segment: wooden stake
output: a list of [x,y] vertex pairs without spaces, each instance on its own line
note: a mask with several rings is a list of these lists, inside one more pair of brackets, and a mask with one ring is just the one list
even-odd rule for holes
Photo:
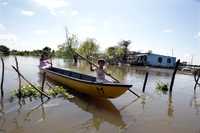
[[178,67],[180,63],[180,59],[178,59],[178,61],[176,63],[172,77],[170,87],[170,93],[172,93],[172,91],[174,83],[175,77]]
[[22,75],[13,65],[12,67],[23,79],[35,89],[40,93],[50,99],[51,97],[47,94],[36,87]]
[[130,89],[128,87],[128,90],[139,98],[140,98],[140,96]]
[[199,84],[200,74],[200,70],[199,69],[195,71],[194,76],[195,83],[194,90],[196,91],[197,84],[198,86]]
[[[42,92],[44,92],[44,88],[46,77],[46,72],[43,73],[43,74],[42,87],[41,88]],[[42,99],[42,94],[41,97]]]
[[1,83],[1,87],[0,85],[1,89],[1,97],[5,96],[4,95],[3,87],[4,83],[4,68],[5,70],[4,61],[2,57],[1,56],[2,68],[2,72]]
[[148,72],[146,72],[145,78],[143,86],[143,94],[145,91],[146,85],[148,77]]

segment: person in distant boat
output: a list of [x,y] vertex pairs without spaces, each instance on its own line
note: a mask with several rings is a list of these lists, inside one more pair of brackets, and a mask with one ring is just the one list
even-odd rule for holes
[[47,55],[43,53],[41,56],[40,60],[40,64],[39,67],[43,69],[46,69],[52,67],[52,64],[49,59],[48,55]]
[[104,74],[105,67],[105,63],[106,63],[104,59],[99,59],[98,62],[98,66],[100,67],[97,68],[92,66],[92,63],[90,66],[90,70],[92,71],[96,71],[96,77],[97,81],[96,79],[97,82],[102,82],[106,83],[107,81],[107,83],[111,81],[106,80],[105,77],[105,72]]

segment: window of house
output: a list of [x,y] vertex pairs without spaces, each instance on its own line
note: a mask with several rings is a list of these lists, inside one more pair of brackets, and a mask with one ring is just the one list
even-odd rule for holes
[[167,63],[171,64],[169,63],[171,63],[171,59],[169,58],[167,59]]
[[158,60],[159,63],[162,63],[162,57],[159,57]]

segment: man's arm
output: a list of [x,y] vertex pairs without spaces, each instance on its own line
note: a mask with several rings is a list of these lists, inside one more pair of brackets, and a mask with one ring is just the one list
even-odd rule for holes
[[95,71],[95,69],[90,63],[90,69],[91,71]]

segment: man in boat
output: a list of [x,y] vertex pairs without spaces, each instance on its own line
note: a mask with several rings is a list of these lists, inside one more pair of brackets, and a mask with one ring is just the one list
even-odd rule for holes
[[52,64],[49,58],[48,54],[42,53],[41,57],[40,58],[40,63],[39,67],[43,69],[46,69],[52,67]]
[[97,67],[93,67],[91,63],[90,66],[90,70],[92,71],[96,71],[96,81],[99,82],[107,83],[111,82],[107,80],[105,78],[105,72],[104,74],[105,68],[106,70],[105,63],[106,63],[104,59],[99,59],[98,62],[98,69]]

